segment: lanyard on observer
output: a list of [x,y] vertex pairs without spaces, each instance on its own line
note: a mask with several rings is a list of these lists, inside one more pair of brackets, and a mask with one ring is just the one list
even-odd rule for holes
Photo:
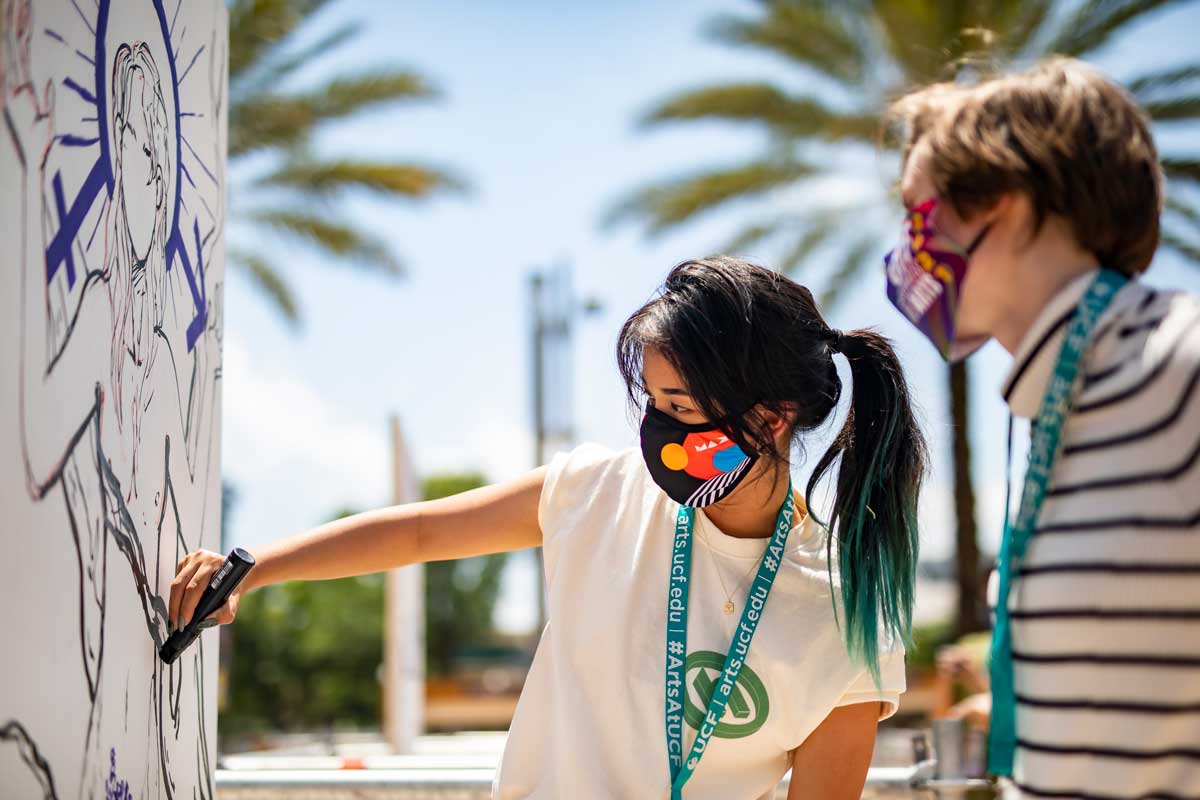
[[1061,429],[1068,412],[1078,367],[1096,323],[1115,295],[1128,279],[1120,273],[1110,270],[1101,270],[1080,300],[1059,353],[1053,375],[1041,404],[1031,439],[1029,458],[1017,519],[1010,527],[1006,502],[1004,530],[998,562],[999,588],[990,660],[992,708],[988,748],[988,769],[995,775],[1011,775],[1016,741],[1015,708],[1011,629],[1008,603],[1013,570],[1023,558],[1047,490],[1054,461],[1057,455]]
[[750,588],[749,596],[762,596],[761,604],[746,603],[725,660],[721,675],[715,683],[706,712],[687,758],[683,759],[683,707],[687,691],[683,684],[686,672],[688,606],[694,508],[682,505],[678,508],[669,580],[666,634],[666,685],[665,722],[672,800],[681,800],[682,787],[693,774],[719,722],[738,679],[784,552],[784,546],[792,525],[795,508],[792,485],[789,480],[787,497],[777,517],[774,530]]

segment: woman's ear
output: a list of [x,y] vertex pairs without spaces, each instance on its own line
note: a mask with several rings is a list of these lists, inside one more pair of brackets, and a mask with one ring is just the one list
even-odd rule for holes
[[761,409],[761,417],[773,440],[777,442],[790,437],[790,432],[793,426],[793,421],[796,415],[796,410],[793,404],[785,403],[782,413],[765,407]]

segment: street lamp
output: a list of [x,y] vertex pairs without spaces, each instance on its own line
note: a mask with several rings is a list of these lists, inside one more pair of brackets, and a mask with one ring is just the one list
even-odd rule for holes
[[[534,467],[545,463],[549,454],[573,444],[574,439],[570,391],[573,377],[571,340],[572,324],[579,316],[595,315],[603,310],[602,303],[594,297],[577,298],[573,289],[571,268],[565,263],[544,271],[534,271],[530,276],[530,306],[532,325],[532,384],[534,439]],[[538,567],[538,630],[542,629],[547,621],[542,550],[538,547],[536,555]]]

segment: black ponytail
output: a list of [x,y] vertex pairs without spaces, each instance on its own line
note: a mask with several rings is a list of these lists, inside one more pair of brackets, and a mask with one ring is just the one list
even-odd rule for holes
[[836,530],[837,554],[844,618],[844,636],[849,651],[862,659],[878,682],[878,647],[881,635],[910,640],[918,551],[917,504],[928,460],[927,448],[911,406],[907,383],[893,348],[885,337],[869,329],[842,334],[830,330],[830,345],[841,351],[849,362],[853,382],[851,408],[844,427],[814,469],[807,488],[809,496],[840,457],[830,529]]

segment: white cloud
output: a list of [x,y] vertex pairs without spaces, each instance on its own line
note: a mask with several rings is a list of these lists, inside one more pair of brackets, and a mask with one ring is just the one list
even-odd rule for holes
[[239,493],[233,517],[234,540],[241,543],[263,542],[314,524],[340,505],[377,505],[387,501],[390,470],[386,424],[370,425],[333,406],[314,389],[277,365],[256,362],[248,350],[233,338],[226,340],[224,359],[224,400],[223,423],[224,473]]

